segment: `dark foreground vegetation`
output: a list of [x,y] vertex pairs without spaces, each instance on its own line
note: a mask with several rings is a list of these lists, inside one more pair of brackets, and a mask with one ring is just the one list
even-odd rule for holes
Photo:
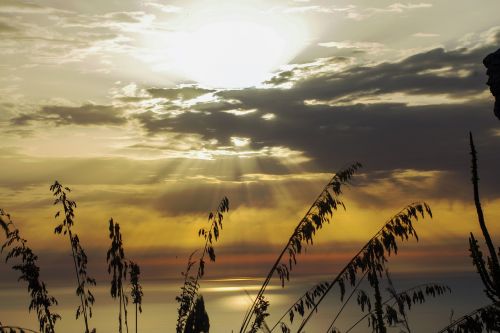
[[[290,279],[292,271],[305,247],[312,246],[316,234],[320,232],[324,224],[330,222],[338,209],[347,209],[341,195],[361,166],[356,163],[335,174],[322,190],[302,219],[298,223],[264,279],[261,287],[243,318],[239,333],[274,332],[304,332],[309,323],[327,295],[336,291],[342,302],[341,308],[331,316],[331,323],[324,330],[328,333],[347,333],[359,324],[368,325],[367,331],[383,333],[390,327],[397,327],[402,332],[411,332],[411,324],[408,319],[408,313],[414,305],[421,304],[432,298],[451,292],[447,285],[432,283],[426,283],[401,291],[395,288],[388,269],[389,256],[397,255],[400,244],[413,239],[418,240],[415,224],[421,219],[433,217],[431,209],[426,202],[411,203],[385,222],[381,227],[337,274],[328,281],[320,282],[308,290],[285,311],[275,323],[267,322],[271,305],[266,296],[266,291],[272,279],[277,278],[284,289]],[[483,253],[478,239],[471,233],[469,239],[470,256],[484,286],[484,291],[491,303],[459,318],[442,329],[436,327],[436,332],[473,333],[500,331],[500,266],[497,252],[490,235],[484,218],[479,195],[477,155],[471,134],[470,136],[471,168],[474,200],[479,223],[487,252]],[[60,316],[55,309],[58,303],[41,279],[38,259],[7,212],[0,209],[0,225],[6,237],[1,249],[5,260],[19,275],[19,281],[27,284],[31,300],[27,309],[36,313],[39,324],[37,330],[12,326],[0,321],[0,332],[29,332],[54,333]],[[229,199],[223,198],[215,211],[209,214],[207,227],[199,230],[198,235],[203,241],[203,247],[190,255],[186,268],[182,275],[184,279],[180,294],[176,298],[178,305],[178,318],[175,328],[177,333],[207,333],[210,329],[210,321],[200,289],[200,283],[204,276],[207,263],[216,259],[215,243],[220,239],[225,213],[229,212]],[[95,300],[92,289],[96,282],[87,271],[88,258],[74,229],[76,203],[69,198],[70,189],[56,182],[50,188],[55,199],[54,203],[59,209],[54,216],[60,223],[54,229],[55,233],[68,238],[70,252],[73,259],[76,288],[75,293],[80,301],[75,313],[82,326],[74,331],[96,332],[92,325],[92,310]],[[110,248],[107,252],[108,271],[110,278],[110,294],[117,302],[117,332],[130,332],[128,304],[133,303],[136,333],[143,295],[140,281],[140,266],[126,257],[119,224],[110,218],[109,225]],[[351,326],[340,329],[335,326],[346,305],[354,298],[361,309],[360,319]],[[359,287],[364,280],[368,282],[369,290],[363,290]],[[383,279],[388,288],[380,287]]]

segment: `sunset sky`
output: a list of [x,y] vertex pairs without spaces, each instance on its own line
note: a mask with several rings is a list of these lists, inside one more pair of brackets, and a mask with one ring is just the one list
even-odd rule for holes
[[[52,233],[56,224],[49,185],[56,180],[71,188],[78,205],[74,228],[88,254],[91,274],[107,287],[105,252],[109,245],[107,223],[111,216],[122,226],[126,255],[140,263],[145,281],[168,281],[181,288],[181,272],[190,253],[204,244],[196,232],[224,195],[230,199],[230,212],[226,215],[221,239],[217,246],[218,262],[207,266],[207,279],[263,278],[298,221],[335,171],[358,160],[364,165],[345,194],[346,212],[339,212],[317,236],[316,242],[300,260],[296,275],[307,279],[334,273],[392,215],[411,202],[425,200],[435,213],[416,227],[422,240],[405,244],[390,270],[404,274],[420,273],[433,280],[441,274],[468,273],[475,278],[467,251],[469,231],[478,232],[470,181],[469,131],[473,132],[478,150],[482,199],[488,225],[498,245],[500,228],[500,126],[493,114],[493,98],[488,90],[483,58],[500,47],[500,1],[434,0],[409,2],[356,0],[177,1],[101,0],[0,0],[0,208],[7,210],[40,259],[42,276],[50,286],[71,286],[73,279],[67,239]],[[17,277],[4,264],[0,268],[0,285],[14,285]],[[176,304],[172,297],[167,301],[173,312]]]

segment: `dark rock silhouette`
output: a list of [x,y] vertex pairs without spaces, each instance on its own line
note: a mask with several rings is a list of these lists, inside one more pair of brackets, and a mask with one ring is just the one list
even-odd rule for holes
[[495,101],[494,112],[497,118],[500,119],[500,48],[498,50],[490,54],[484,58],[483,63],[487,69],[488,80],[486,84],[490,86],[490,90],[493,96],[495,96]]

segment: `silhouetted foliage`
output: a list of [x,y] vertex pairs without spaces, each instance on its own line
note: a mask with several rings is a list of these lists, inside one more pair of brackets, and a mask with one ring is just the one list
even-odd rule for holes
[[141,272],[140,271],[140,266],[133,261],[129,261],[130,275],[131,292],[132,302],[135,306],[135,313],[136,333],[138,332],[138,312],[142,313],[142,300],[143,294],[142,287],[139,280]]
[[[208,254],[210,261],[215,261],[216,257],[215,250],[212,244],[219,239],[221,231],[223,227],[223,214],[229,211],[229,201],[227,197],[224,197],[219,204],[215,213],[210,212],[208,218],[209,228],[200,228],[198,232],[198,236],[203,238],[205,242],[202,252],[198,260],[193,261],[193,256],[198,251],[194,251],[189,257],[186,271],[182,273],[184,280],[184,284],[181,290],[181,295],[177,296],[175,300],[179,303],[176,333],[186,333],[186,322],[194,308],[195,302],[198,298],[199,280],[204,276],[205,268],[205,255]],[[191,274],[191,270],[196,263],[198,263],[198,268],[195,276]]]
[[110,274],[112,273],[111,287],[110,290],[111,295],[114,299],[119,298],[119,315],[118,319],[119,325],[119,333],[122,333],[122,309],[123,311],[123,317],[127,333],[128,331],[127,310],[128,298],[124,292],[123,283],[126,278],[128,267],[128,263],[125,257],[123,246],[122,237],[119,224],[113,222],[112,217],[109,222],[109,237],[111,241],[111,246],[107,252],[108,272]]
[[[446,285],[434,283],[427,283],[413,287],[401,292],[397,292],[387,271],[386,270],[387,279],[389,283],[388,292],[390,297],[380,304],[383,309],[383,319],[386,325],[392,327],[402,325],[405,330],[401,330],[401,332],[410,332],[410,329],[407,316],[407,312],[411,309],[413,305],[425,303],[428,297],[437,297],[451,292],[451,289]],[[360,323],[368,317],[371,323],[378,321],[376,309],[372,309],[372,300],[365,291],[359,289],[358,293],[357,302],[363,312],[366,310],[369,312],[358,320],[349,328],[344,333],[348,333]],[[376,327],[372,326],[374,332],[376,332]]]
[[[303,332],[304,328],[321,303],[334,286],[338,286],[343,304],[328,328],[327,333],[341,333],[334,323],[353,296],[357,294],[357,302],[362,312],[368,312],[343,333],[348,333],[366,318],[373,333],[386,333],[388,327],[399,327],[403,333],[411,333],[407,314],[413,305],[424,303],[430,297],[440,296],[450,292],[449,287],[441,284],[423,284],[401,292],[397,291],[386,268],[389,255],[398,253],[398,242],[418,237],[413,225],[419,218],[432,217],[431,208],[425,203],[412,203],[388,220],[382,227],[337,274],[331,281],[319,283],[311,288],[293,304],[270,330],[265,322],[270,304],[264,293],[273,276],[277,276],[283,288],[290,277],[290,273],[297,263],[297,257],[307,245],[312,244],[316,233],[332,216],[339,207],[345,207],[341,198],[342,186],[347,185],[361,165],[357,163],[333,176],[298,224],[267,276],[247,313],[240,329],[241,333],[255,333],[259,331],[272,331],[278,326],[283,333],[290,333],[291,329],[285,322],[285,316],[291,325],[297,315],[303,318],[296,332]],[[469,249],[472,261],[484,285],[485,294],[493,303],[478,309],[454,321],[439,332],[466,333],[500,332],[500,266],[498,256],[486,225],[479,197],[477,155],[471,133],[470,144],[472,163],[472,179],[475,205],[479,223],[488,251],[486,259],[475,236],[471,233],[469,239]],[[179,304],[176,331],[180,333],[209,333],[210,323],[203,296],[199,293],[200,281],[205,275],[206,255],[211,262],[216,260],[214,243],[218,241],[223,225],[224,214],[229,210],[229,200],[224,197],[214,213],[208,215],[209,226],[199,229],[198,236],[203,238],[204,246],[200,252],[194,251],[189,257],[186,270],[182,274],[184,281],[180,295],[175,298]],[[54,324],[61,317],[49,309],[58,302],[48,294],[45,284],[39,280],[38,258],[27,245],[27,241],[21,237],[7,213],[0,209],[0,226],[6,236],[1,252],[7,249],[6,262],[17,258],[22,262],[11,267],[21,273],[19,280],[27,281],[31,299],[29,310],[36,309],[40,326],[40,333],[55,333]],[[110,292],[112,297],[119,300],[119,332],[122,333],[122,318],[128,333],[127,310],[128,298],[123,285],[129,274],[131,288],[130,295],[136,310],[136,333],[138,312],[142,312],[142,287],[139,282],[140,266],[126,258],[119,224],[109,219],[109,237],[112,243],[107,253],[108,273],[112,275]],[[76,203],[66,196],[71,190],[56,181],[50,188],[55,198],[54,205],[61,205],[63,209],[55,214],[56,219],[64,211],[64,220],[53,230],[57,234],[69,235],[78,286],[76,292],[82,302],[76,313],[76,318],[83,314],[85,321],[85,333],[91,333],[97,330],[89,331],[88,319],[92,317],[92,306],[95,300],[87,286],[96,284],[87,274],[87,257],[76,235],[73,231]],[[32,330],[15,326],[3,326],[0,322],[0,333],[37,332]],[[388,283],[387,292],[390,296],[383,302],[384,290],[381,286],[384,272]],[[373,292],[369,293],[358,289],[365,277]],[[345,302],[346,288],[350,284],[351,290]]]
[[[21,262],[12,266],[13,270],[21,272],[18,281],[24,280],[27,284],[31,299],[29,306],[29,311],[36,310],[39,326],[40,333],[55,333],[55,322],[61,318],[59,314],[52,312],[51,307],[57,305],[57,301],[54,297],[49,295],[45,283],[40,280],[40,269],[37,264],[38,258],[33,252],[31,248],[27,246],[27,240],[21,237],[19,230],[15,226],[11,219],[10,215],[0,208],[0,227],[5,231],[6,240],[1,248],[1,253],[8,249],[5,260],[8,262],[19,258]],[[11,332],[15,332],[16,328],[18,332],[29,331],[18,327],[9,327]],[[7,331],[7,327],[1,326],[0,332]]]
[[265,318],[269,316],[269,314],[267,310],[269,306],[269,301],[265,300],[264,296],[262,295],[257,299],[256,303],[256,307],[255,305],[254,310],[255,319],[250,330],[249,329],[249,333],[257,333],[258,330],[262,328],[264,324]]
[[2,326],[0,322],[0,333],[39,333],[39,332],[29,329],[16,326]]
[[398,248],[397,240],[404,241],[412,237],[418,240],[418,236],[413,226],[413,222],[426,215],[432,217],[432,213],[430,207],[425,203],[414,203],[409,205],[390,219],[384,225],[360,250],[329,283],[322,282],[312,289],[313,292],[307,292],[300,298],[289,308],[289,313],[290,323],[292,323],[296,313],[304,318],[306,308],[309,312],[303,320],[298,330],[299,333],[304,327],[316,311],[319,305],[334,286],[339,285],[341,300],[344,296],[346,282],[353,286],[356,284],[358,270],[363,274],[367,273],[371,275],[370,285],[376,283],[372,272],[376,272],[380,275],[383,273],[388,256],[392,253],[397,254]]
[[368,280],[373,289],[374,289],[375,307],[374,313],[371,314],[369,322],[369,326],[371,324],[373,333],[386,333],[387,331],[384,321],[383,315],[382,300],[380,290],[378,272],[373,265],[368,272]]
[[[470,255],[483,284],[485,294],[493,303],[472,312],[459,318],[446,327],[439,331],[439,333],[443,332],[456,333],[479,333],[485,330],[488,332],[500,332],[500,267],[497,254],[486,224],[479,196],[479,179],[478,172],[477,153],[474,143],[472,133],[469,133],[469,140],[471,159],[471,178],[473,186],[473,196],[479,223],[488,251],[486,261],[484,258],[478,242],[471,231],[469,241],[469,247]],[[485,66],[487,61],[490,54],[485,60]],[[496,51],[497,58],[500,51]]]
[[176,333],[183,333],[186,321],[189,315],[191,304],[193,300],[197,295],[198,286],[196,281],[196,277],[192,274],[191,275],[191,270],[196,263],[193,259],[194,254],[198,251],[195,251],[189,256],[187,266],[185,272],[180,272],[184,278],[184,282],[181,288],[181,294],[178,296],[176,296],[176,300],[179,304],[178,313],[178,317],[176,329]]
[[[271,268],[258,293],[256,298],[245,316],[240,329],[240,333],[246,333],[249,326],[255,327],[249,324],[254,317],[254,322],[263,315],[255,311],[259,302],[263,302],[263,296],[267,287],[276,271],[283,287],[290,277],[290,272],[297,263],[297,255],[301,253],[304,245],[312,244],[315,233],[326,223],[330,220],[334,211],[341,207],[345,208],[344,203],[338,198],[342,193],[342,186],[348,184],[350,180],[357,170],[361,167],[361,163],[354,163],[353,165],[336,173],[323,189],[308,211],[295,228],[287,243]],[[288,252],[288,261],[283,258]]]
[[440,333],[483,333],[485,330],[487,333],[496,332],[500,332],[500,309],[498,305],[492,304],[475,310],[461,317],[454,321],[449,325],[437,332]]
[[[78,307],[76,313],[76,319],[83,315],[85,326],[85,333],[96,332],[95,328],[89,331],[89,320],[92,316],[92,306],[96,300],[87,285],[96,285],[96,280],[87,275],[87,265],[88,261],[86,253],[81,245],[77,234],[72,233],[72,228],[74,224],[74,210],[76,207],[76,202],[67,198],[67,194],[71,191],[69,187],[63,187],[57,180],[49,187],[55,198],[54,205],[61,205],[63,209],[64,217],[63,221],[54,229],[54,233],[68,235],[72,254],[77,282],[76,294],[80,297],[81,304]],[[56,211],[55,218],[60,216],[61,211]]]
[[190,313],[186,321],[185,333],[209,333],[210,326],[209,319],[208,315],[205,309],[204,299],[201,294],[196,300],[193,310]]
[[500,303],[500,266],[497,254],[487,227],[481,205],[479,195],[479,182],[477,160],[477,153],[474,144],[472,134],[469,134],[471,155],[471,167],[474,199],[479,223],[489,254],[485,262],[484,258],[477,241],[472,233],[470,233],[469,241],[471,257],[484,285],[486,296],[496,303]]

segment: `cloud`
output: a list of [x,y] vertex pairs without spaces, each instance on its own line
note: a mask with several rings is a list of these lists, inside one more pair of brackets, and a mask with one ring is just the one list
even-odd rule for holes
[[1,22],[0,20],[0,33],[9,33],[17,31],[18,29],[4,22]]
[[352,41],[346,40],[348,41],[334,42],[335,41],[329,42],[324,42],[317,44],[320,46],[330,48],[347,49],[345,48],[356,49],[361,49],[370,50],[383,48],[385,46],[381,43],[373,42],[358,42]]
[[[136,48],[131,42],[130,34],[142,33],[153,24],[155,16],[141,11],[125,11],[109,12],[101,14],[92,14],[53,8],[25,2],[10,1],[0,3],[0,14],[4,12],[17,14],[9,17],[9,22],[0,22],[0,32],[3,38],[0,42],[3,53],[14,54],[18,57],[23,57],[24,62],[33,65],[60,64],[90,61],[86,65],[78,68],[85,68],[86,73],[93,71],[108,72],[115,68],[109,58],[116,58],[124,52],[132,53]],[[8,58],[9,62],[15,62],[15,59]]]
[[149,25],[155,18],[155,16],[141,11],[123,11],[119,12],[110,12],[98,15],[86,15],[73,12],[69,12],[58,16],[58,24],[65,28],[85,28],[83,29],[109,28],[120,31],[129,31]]
[[441,36],[439,34],[431,33],[417,32],[412,35],[413,37],[424,38],[432,38]]
[[328,14],[333,14],[335,13],[343,15],[349,19],[358,20],[362,20],[378,14],[386,14],[403,13],[412,10],[418,9],[431,8],[433,5],[429,3],[394,3],[384,7],[363,7],[352,5],[343,7],[331,6],[310,5],[306,6],[293,6],[285,9],[285,13],[308,13],[312,12]]
[[121,109],[116,108],[112,106],[106,105],[84,104],[84,105],[75,107],[71,106],[61,106],[51,105],[42,107],[39,112],[28,114],[22,114],[11,119],[11,124],[18,126],[22,126],[34,121],[53,123],[57,125],[120,125],[125,124],[126,120]]
[[170,14],[174,13],[178,13],[182,11],[182,8],[177,6],[171,5],[167,5],[159,3],[153,2],[145,2],[144,5],[158,9],[163,12],[166,13]]
[[197,87],[182,87],[178,88],[150,88],[146,91],[154,98],[164,98],[172,100],[175,99],[190,100],[209,93],[214,92],[214,90],[205,89]]
[[44,7],[40,6],[35,3],[31,2],[14,0],[2,0],[0,3],[0,13],[41,13],[54,12],[58,10],[48,7]]
[[[308,74],[296,79],[296,69],[290,69],[278,74],[269,84],[291,83],[290,88],[252,88],[217,92],[216,96],[223,101],[238,101],[238,107],[244,110],[257,110],[242,117],[228,112],[228,105],[210,103],[210,112],[195,112],[205,110],[204,102],[192,106],[193,112],[186,112],[174,117],[147,112],[134,115],[144,129],[153,135],[165,132],[195,133],[205,140],[215,140],[222,145],[230,145],[232,137],[249,138],[248,148],[257,150],[267,147],[279,146],[303,153],[311,161],[306,165],[309,171],[334,170],[348,161],[360,160],[366,164],[368,172],[379,170],[431,170],[455,174],[467,169],[467,132],[472,130],[484,144],[481,148],[485,156],[496,156],[495,150],[500,149],[500,142],[494,134],[491,103],[488,99],[482,58],[492,50],[491,46],[483,48],[447,50],[440,48],[416,54],[397,62],[347,67],[338,71],[318,68]],[[485,163],[485,175],[493,179],[495,163]],[[494,185],[485,184],[487,193],[494,193]],[[374,98],[385,97],[376,103],[368,103],[369,98]],[[269,113],[276,117],[269,121],[262,117]],[[458,195],[444,190],[451,197]],[[312,100],[318,103],[305,103]]]

